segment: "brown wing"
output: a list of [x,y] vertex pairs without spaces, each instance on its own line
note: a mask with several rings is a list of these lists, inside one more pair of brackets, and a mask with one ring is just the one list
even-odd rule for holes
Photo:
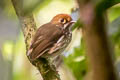
[[40,57],[41,55],[45,53],[52,47],[53,47],[53,46],[62,35],[63,33],[61,27],[54,25],[50,23],[46,24],[40,27],[37,31],[34,37],[29,50],[27,55],[29,56],[31,60],[35,60],[35,59]]

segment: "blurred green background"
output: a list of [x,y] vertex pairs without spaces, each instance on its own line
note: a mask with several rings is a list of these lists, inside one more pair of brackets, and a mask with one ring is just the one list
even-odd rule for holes
[[[11,2],[11,0],[1,0],[0,3],[0,80],[42,80],[40,75],[36,68],[31,65],[26,56],[25,46],[23,34],[21,30],[21,26],[18,20]],[[84,77],[87,72],[87,69],[88,65],[87,64],[84,44],[84,40],[82,38],[82,34],[80,29],[75,29],[73,32],[73,38],[71,43],[64,53],[65,53],[63,59],[62,63],[58,69],[62,78],[62,80],[83,80]],[[72,8],[76,8],[78,7],[75,1],[73,0],[24,0],[24,5],[23,5],[26,15],[30,13],[33,13],[37,26],[38,27],[43,24],[49,22],[52,18],[52,17],[56,15],[56,14],[63,13],[71,14],[73,18],[76,18],[78,13],[77,11],[73,12],[72,13]],[[120,4],[117,5],[107,10],[108,20],[108,32],[110,40],[112,43],[112,47],[114,48],[115,52],[116,66],[119,73],[120,71]]]

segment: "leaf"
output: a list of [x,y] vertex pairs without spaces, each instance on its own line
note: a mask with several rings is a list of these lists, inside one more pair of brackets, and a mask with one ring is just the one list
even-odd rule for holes
[[83,26],[81,21],[80,20],[79,18],[76,23],[73,25],[72,30],[73,31],[77,28],[81,28]]
[[109,24],[108,33],[111,37],[114,33],[120,32],[120,15],[119,17]]
[[66,63],[68,67],[69,67],[76,78],[78,80],[83,80],[83,78],[85,75],[87,71],[86,60],[85,56],[85,52],[84,48],[85,50],[84,45],[83,41],[82,41],[80,46],[76,48],[74,48],[74,50],[73,54],[71,54],[66,58],[64,58],[65,65]]
[[114,44],[115,53],[117,57],[120,56],[120,17],[118,17],[118,18],[114,20],[114,21],[109,24],[109,26],[108,33],[111,39]]
[[[25,15],[26,15],[34,11],[36,11],[34,10],[38,8],[41,9],[43,8],[51,2],[53,1],[51,0],[33,0],[35,1],[32,0],[31,2],[28,0],[24,0],[24,11]],[[26,5],[27,2],[27,7]]]

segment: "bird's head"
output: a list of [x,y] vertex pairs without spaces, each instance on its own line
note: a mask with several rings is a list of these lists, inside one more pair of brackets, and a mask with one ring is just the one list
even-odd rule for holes
[[66,14],[59,14],[54,17],[53,18],[51,21],[52,24],[61,24],[65,26],[63,27],[67,27],[69,24],[69,26],[73,24],[74,23],[76,22],[72,21],[72,19],[70,15]]

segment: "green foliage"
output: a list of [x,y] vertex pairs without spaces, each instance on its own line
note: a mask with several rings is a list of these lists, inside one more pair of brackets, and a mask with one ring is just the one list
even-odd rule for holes
[[72,31],[76,29],[77,28],[81,28],[82,27],[82,23],[79,18],[76,23],[73,25],[72,30]]
[[13,41],[5,41],[3,45],[3,48],[2,53],[5,53],[3,55],[5,59],[11,60],[13,52],[13,43],[14,45]]
[[99,0],[97,3],[96,9],[98,14],[102,14],[100,13],[103,12],[107,10],[109,8],[116,4],[120,3],[120,0]]
[[114,45],[115,53],[118,58],[120,55],[120,17],[119,17],[113,21],[112,22],[110,25],[111,36],[110,37]]
[[67,65],[72,71],[74,75],[77,80],[83,80],[84,75],[86,74],[86,69],[87,71],[86,67],[87,69],[86,65],[85,52],[85,50],[83,42],[82,42],[80,46],[75,48],[74,47],[74,52],[71,54],[66,58],[64,58],[65,64],[67,64]]
[[116,6],[111,8],[108,10],[108,17],[110,22],[111,22],[120,16],[120,6]]
[[10,18],[16,18],[18,17],[14,14],[16,14],[12,5],[11,0],[1,0],[4,2],[3,6],[5,6],[1,9],[3,9],[3,13],[5,13],[5,15],[6,15]]
[[[38,11],[41,9],[45,7],[51,2],[53,1],[51,0],[39,0],[31,1],[31,2],[28,0],[24,0],[24,11],[26,15],[32,12],[33,11]],[[26,5],[27,2],[27,7]],[[39,9],[39,10],[38,10],[38,9]]]
[[[109,28],[108,32],[111,40],[112,40],[114,48],[114,49],[117,59],[120,55],[120,5],[119,4],[112,7],[109,9],[108,10],[108,20],[110,21]],[[115,0],[113,1],[120,2],[120,0]]]

